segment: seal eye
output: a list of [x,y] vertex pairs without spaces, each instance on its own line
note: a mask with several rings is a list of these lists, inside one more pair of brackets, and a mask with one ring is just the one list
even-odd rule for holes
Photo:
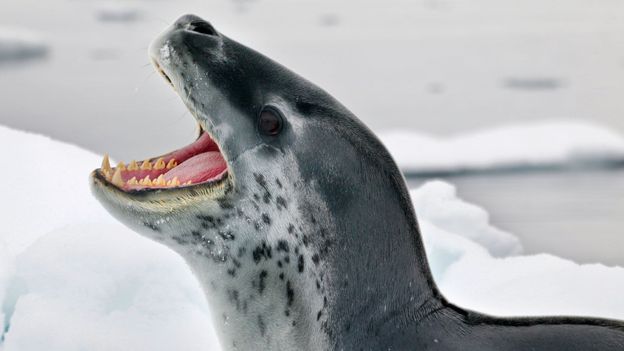
[[261,133],[265,135],[272,136],[279,134],[282,128],[283,120],[279,112],[272,108],[265,107],[260,114],[258,124],[258,128]]

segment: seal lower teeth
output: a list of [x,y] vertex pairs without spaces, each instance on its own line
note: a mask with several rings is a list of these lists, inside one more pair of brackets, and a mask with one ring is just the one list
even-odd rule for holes
[[134,160],[127,164],[121,162],[115,167],[111,167],[109,157],[105,155],[99,170],[108,181],[124,191],[160,188],[172,188],[211,182],[219,179],[227,172],[227,164],[217,145],[207,133],[202,133],[196,141],[180,149],[156,159],[148,159],[140,163]]

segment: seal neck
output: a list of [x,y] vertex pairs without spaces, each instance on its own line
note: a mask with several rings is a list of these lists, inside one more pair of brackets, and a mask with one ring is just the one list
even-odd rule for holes
[[323,324],[336,349],[353,349],[357,345],[373,345],[384,346],[380,336],[414,328],[421,318],[440,308],[443,304],[430,272],[423,243],[414,211],[403,177],[384,147],[371,135],[366,134],[362,143],[357,140],[349,145],[341,145],[341,152],[349,152],[349,147],[355,148],[367,144],[367,150],[352,150],[353,158],[346,158],[337,177],[320,180],[319,185],[327,203],[328,211],[333,219],[329,249],[321,246],[320,250],[326,249],[327,254],[322,257],[327,267],[323,282],[329,302]]

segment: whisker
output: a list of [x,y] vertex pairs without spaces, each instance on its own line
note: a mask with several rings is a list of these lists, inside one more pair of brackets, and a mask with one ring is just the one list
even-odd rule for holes
[[153,71],[148,74],[143,80],[135,89],[134,93],[136,94],[145,84],[151,77],[153,77],[156,72],[154,69]]

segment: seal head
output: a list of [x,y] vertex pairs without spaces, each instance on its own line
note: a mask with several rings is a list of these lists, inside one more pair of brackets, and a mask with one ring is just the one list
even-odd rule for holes
[[180,18],[151,44],[150,55],[155,67],[178,93],[199,124],[201,132],[194,143],[162,156],[111,167],[107,157],[91,177],[92,192],[115,217],[142,234],[179,252],[197,276],[207,296],[223,348],[234,350],[359,350],[363,349],[476,350],[586,350],[599,345],[603,351],[624,348],[624,334],[618,322],[590,319],[499,319],[464,310],[447,302],[437,291],[428,267],[414,212],[401,173],[382,144],[355,116],[323,90],[266,57],[220,34],[210,23],[189,14]]

